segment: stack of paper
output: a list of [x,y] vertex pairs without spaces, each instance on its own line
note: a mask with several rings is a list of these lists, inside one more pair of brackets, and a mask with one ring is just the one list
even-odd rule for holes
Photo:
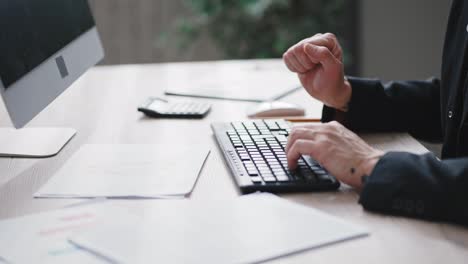
[[177,151],[167,151],[175,147],[172,145],[84,145],[35,195],[35,197],[48,198],[96,198],[100,197],[111,198],[155,198],[184,197],[192,192],[201,170],[210,152],[208,148],[201,146],[177,146]]
[[15,263],[98,263],[108,262],[129,263],[240,263],[266,261],[297,252],[363,236],[368,233],[364,229],[313,209],[298,205],[269,194],[254,194],[235,199],[229,202],[215,202],[210,205],[183,200],[161,200],[146,204],[143,211],[134,211],[132,215],[124,208],[118,206],[114,203],[106,202],[48,212],[9,220],[0,221],[0,262]]
[[119,214],[123,214],[128,221],[132,216],[124,211],[126,210],[104,203],[82,207],[65,209],[12,219],[8,220],[0,221],[0,262],[11,263],[103,263],[104,259],[100,258],[69,243],[68,238],[75,232],[81,232],[87,228],[94,226],[100,227],[106,225],[114,220],[114,218],[120,218]]
[[145,207],[146,216],[136,221],[120,218],[104,226],[94,227],[85,232],[72,236],[71,241],[81,247],[116,262],[131,263],[249,263],[269,260],[293,253],[363,236],[367,234],[366,230],[315,210],[295,204],[269,194],[247,195],[231,202],[215,205],[198,205],[185,201],[156,201],[153,206]]

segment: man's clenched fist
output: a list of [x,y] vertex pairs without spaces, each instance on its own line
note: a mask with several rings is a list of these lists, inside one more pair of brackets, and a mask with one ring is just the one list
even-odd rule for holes
[[303,86],[311,96],[321,101],[326,105],[345,112],[351,97],[352,90],[351,86],[344,76],[342,48],[334,35],[330,33],[318,34],[310,38],[301,41],[284,53],[283,58],[289,70],[298,74],[300,80]]

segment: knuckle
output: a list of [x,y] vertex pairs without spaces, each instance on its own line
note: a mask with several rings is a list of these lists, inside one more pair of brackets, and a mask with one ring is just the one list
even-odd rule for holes
[[307,56],[303,53],[305,52],[302,52],[298,50],[298,51],[295,52],[295,55],[298,60],[303,63],[306,63],[307,61],[305,57]]
[[334,131],[334,126],[329,123],[325,123],[321,125],[320,134],[320,135],[324,134],[322,135],[329,135],[330,133],[330,132]]
[[306,61],[307,56],[302,48],[301,50],[299,50],[296,52],[296,56],[299,58],[301,58]]
[[324,35],[324,36],[330,39],[335,40],[337,39],[336,35],[332,33],[328,32],[325,34]]
[[339,127],[342,125],[340,123],[334,120],[334,121],[329,122],[329,125],[333,127]]
[[333,126],[332,122],[328,122],[328,123],[323,124],[323,131],[329,131],[333,129],[334,125]]
[[330,137],[322,137],[318,142],[318,146],[320,146],[320,148],[325,149],[329,149],[332,145],[332,141],[328,138]]
[[327,126],[323,132],[322,130],[322,135],[327,138],[331,138],[336,132],[336,131],[333,127],[329,126],[328,127]]
[[310,37],[309,38],[305,38],[298,42],[296,45],[301,45],[309,41]]
[[299,142],[301,141],[295,141],[291,146],[291,148],[289,150],[289,154],[292,154],[298,152]]
[[313,139],[316,137],[317,132],[313,130],[308,130],[307,133],[310,138]]
[[303,45],[295,45],[292,49],[292,51],[296,53],[296,54],[301,52],[303,49]]
[[300,139],[296,141],[294,145],[295,145],[295,148],[296,152],[300,152],[298,153],[302,152],[299,150],[304,146],[306,145],[307,141],[303,139]]
[[304,132],[305,129],[301,127],[297,128],[295,128],[292,132],[292,136],[296,138],[299,138],[303,136]]
[[331,131],[335,132],[339,130],[343,127],[342,124],[336,121],[331,121],[333,122],[329,122],[328,125],[328,126],[331,130]]
[[314,39],[315,35],[307,38],[300,42],[303,44],[306,44],[310,42],[310,41]]
[[295,127],[291,129],[290,136],[291,137],[297,134],[298,129],[299,128]]
[[302,139],[298,139],[295,143],[296,146],[299,146],[304,144],[304,140]]
[[336,133],[334,129],[333,128],[331,129],[327,129],[322,132],[320,140],[321,141],[324,143],[329,143],[330,139],[333,138]]
[[298,134],[301,133],[296,129],[298,128],[294,128],[290,133],[289,138],[289,142],[293,142],[294,141],[298,138]]
[[327,55],[328,50],[327,48],[322,46],[317,46],[315,50],[318,55],[322,57],[328,56]]

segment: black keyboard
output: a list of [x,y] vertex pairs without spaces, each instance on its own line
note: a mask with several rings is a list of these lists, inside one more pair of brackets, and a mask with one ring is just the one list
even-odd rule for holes
[[285,149],[290,129],[289,123],[283,120],[259,120],[255,121],[251,121],[227,123],[216,123],[211,125],[226,160],[242,193],[249,193],[257,191],[261,191],[278,193],[283,192],[320,191],[327,190],[335,190],[340,186],[339,182],[314,160],[308,156],[302,156],[298,161],[298,168],[293,171],[288,170],[287,159]]

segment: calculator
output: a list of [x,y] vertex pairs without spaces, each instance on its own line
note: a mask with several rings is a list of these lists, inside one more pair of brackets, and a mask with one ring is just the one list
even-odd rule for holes
[[211,105],[207,103],[196,102],[192,101],[186,101],[170,102],[166,100],[161,98],[151,97],[146,100],[139,108],[138,106],[138,111],[142,112],[147,116],[157,118],[183,118],[200,119],[204,117],[208,114],[211,109]]

